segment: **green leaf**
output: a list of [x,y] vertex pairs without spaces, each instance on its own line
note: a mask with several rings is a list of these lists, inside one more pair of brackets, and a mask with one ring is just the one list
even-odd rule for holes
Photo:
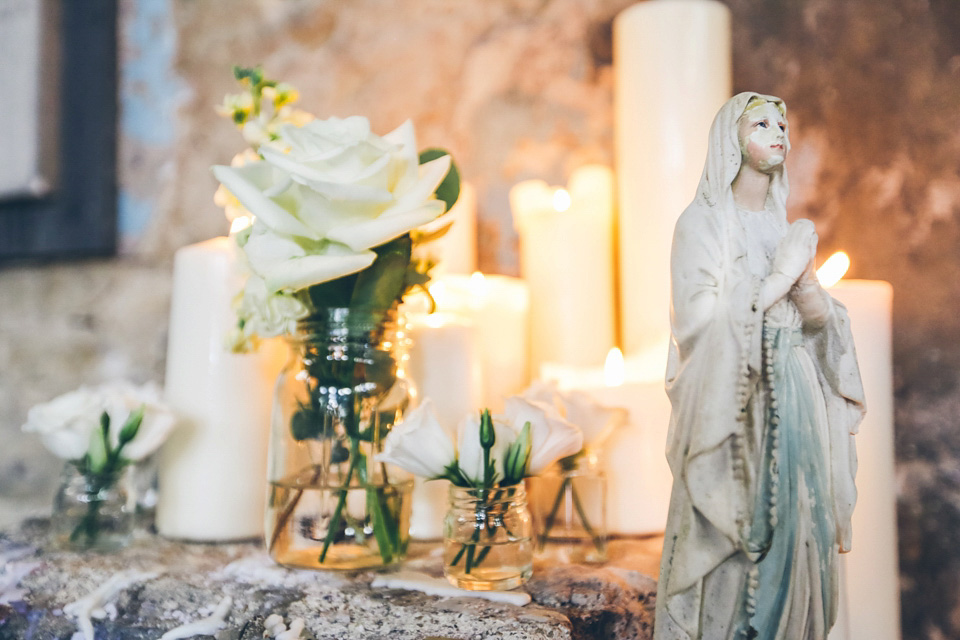
[[86,456],[86,467],[89,472],[95,474],[100,473],[107,466],[109,445],[108,442],[110,418],[106,411],[101,414],[100,423],[100,429],[92,431],[90,442]]
[[309,308],[314,310],[326,308],[348,307],[358,278],[358,274],[353,274],[307,287],[304,294],[297,294]]
[[127,419],[120,433],[118,450],[135,438],[141,426],[144,417],[145,409],[145,405],[141,405],[132,412]]
[[[455,162],[451,159],[451,163],[449,171],[435,191],[436,198],[445,202],[447,212],[451,209],[459,197],[460,191],[460,176],[458,168]],[[430,148],[420,152],[419,159],[420,164],[422,164],[450,154],[447,150],[436,148]]]
[[320,417],[316,412],[309,408],[301,407],[293,416],[290,423],[292,436],[297,441],[301,441],[313,438],[318,438],[322,430],[322,421]]
[[504,472],[505,476],[504,480],[506,484],[516,484],[523,480],[526,474],[526,469],[530,454],[532,445],[530,433],[531,425],[529,421],[525,423],[518,437],[511,445],[506,454],[504,464]]
[[349,306],[354,309],[387,310],[400,299],[405,289],[405,282],[412,252],[412,243],[409,235],[404,235],[373,249],[378,255],[370,267],[359,272]]

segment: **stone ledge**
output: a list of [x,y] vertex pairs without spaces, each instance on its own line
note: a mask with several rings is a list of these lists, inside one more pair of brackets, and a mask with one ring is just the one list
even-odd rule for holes
[[[119,591],[104,619],[93,621],[97,640],[154,640],[173,627],[205,617],[227,595],[235,601],[224,626],[214,637],[218,640],[262,640],[265,618],[272,613],[305,620],[306,636],[318,640],[350,638],[389,638],[398,640],[499,638],[505,640],[584,640],[589,638],[644,640],[651,638],[656,582],[645,573],[656,564],[660,540],[616,540],[611,546],[611,561],[601,568],[541,561],[526,588],[534,602],[523,608],[471,598],[442,598],[409,591],[370,588],[374,572],[343,573],[290,570],[274,565],[258,543],[210,545],[180,543],[142,534],[130,548],[110,556],[30,549],[45,546],[47,520],[32,520],[0,538],[0,639],[70,640],[77,630],[76,620],[64,614],[62,609],[124,571],[158,574]],[[436,545],[415,544],[405,568],[440,575],[443,569]],[[17,584],[5,584],[4,577],[33,567]]]

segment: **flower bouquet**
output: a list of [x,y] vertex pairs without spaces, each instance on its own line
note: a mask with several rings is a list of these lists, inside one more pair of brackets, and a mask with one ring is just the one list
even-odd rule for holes
[[512,589],[527,580],[532,572],[533,535],[523,482],[524,478],[538,474],[559,459],[579,451],[582,446],[582,435],[579,429],[564,419],[553,406],[513,396],[506,401],[504,415],[492,416],[488,409],[463,419],[453,434],[438,422],[429,399],[403,419],[387,437],[384,449],[378,460],[391,463],[427,479],[447,478],[450,482],[450,507],[444,525],[444,571],[449,581],[459,587],[473,590]]
[[[459,176],[447,153],[436,149],[418,153],[413,125],[408,121],[386,136],[375,135],[365,117],[287,120],[291,89],[285,87],[283,106],[264,119],[265,104],[278,98],[280,84],[267,81],[257,69],[236,72],[255,97],[227,101],[238,106],[232,118],[257,145],[230,166],[214,166],[213,171],[223,188],[218,199],[234,218],[232,233],[250,269],[245,288],[237,300],[237,348],[253,346],[259,337],[287,335],[295,353],[277,383],[270,450],[267,543],[274,560],[289,566],[350,569],[388,564],[402,559],[406,546],[412,481],[375,459],[382,441],[405,410],[409,399],[400,366],[405,335],[396,308],[405,293],[428,282],[430,264],[416,260],[413,248],[442,234],[449,225],[433,222],[452,206],[459,194]],[[428,233],[417,230],[431,221],[439,230]]]
[[83,550],[112,550],[125,546],[129,540],[133,524],[133,513],[127,509],[127,495],[121,479],[126,467],[149,456],[162,444],[175,423],[175,417],[160,401],[159,389],[153,385],[138,387],[122,382],[92,387],[83,387],[31,408],[22,430],[38,434],[51,452],[66,461],[61,486],[55,502],[52,522],[54,542],[61,547]]

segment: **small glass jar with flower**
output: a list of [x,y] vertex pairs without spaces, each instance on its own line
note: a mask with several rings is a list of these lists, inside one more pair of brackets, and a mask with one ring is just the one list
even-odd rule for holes
[[539,473],[559,459],[579,451],[582,446],[582,435],[579,429],[564,419],[554,407],[520,397],[506,399],[504,415],[493,415],[487,410],[465,417],[454,430],[440,424],[428,399],[404,418],[387,437],[384,450],[377,460],[391,463],[429,480],[444,478],[451,482],[448,511],[444,521],[444,573],[451,585],[470,590],[501,590],[519,587],[532,576],[533,567],[534,533],[523,480]]

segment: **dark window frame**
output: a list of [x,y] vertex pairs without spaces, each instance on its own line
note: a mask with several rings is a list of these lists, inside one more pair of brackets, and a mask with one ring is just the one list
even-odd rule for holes
[[117,242],[117,79],[117,0],[55,0],[58,12],[60,58],[59,71],[59,174],[56,189],[43,198],[26,198],[0,202],[0,262],[27,259],[49,260],[115,254]]

